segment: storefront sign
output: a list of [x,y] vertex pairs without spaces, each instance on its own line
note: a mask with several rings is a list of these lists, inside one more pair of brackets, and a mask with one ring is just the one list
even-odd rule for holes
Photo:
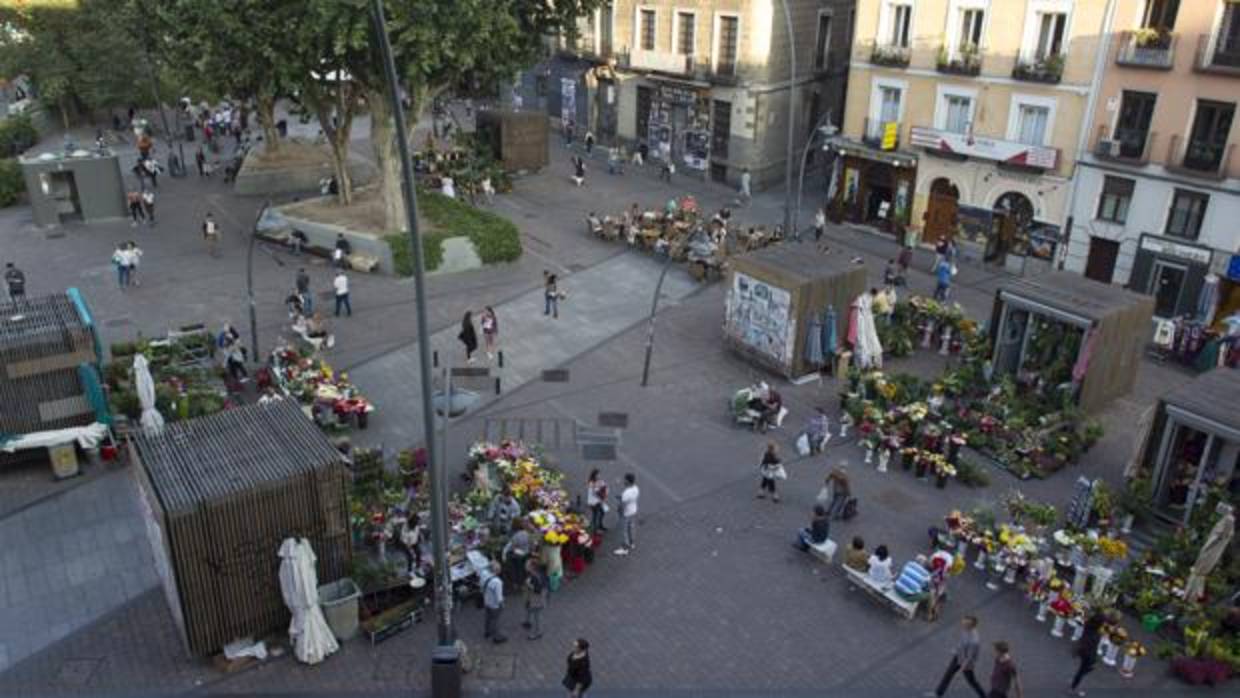
[[898,141],[899,122],[887,122],[883,124],[882,136],[880,144],[881,149],[885,151],[894,150]]
[[1209,264],[1213,253],[1210,249],[1176,242],[1162,237],[1144,235],[1141,239],[1140,248],[1151,253],[1176,257],[1200,264]]
[[659,85],[659,98],[664,101],[675,104],[691,104],[695,102],[697,98],[696,92],[693,88],[666,84]]
[[995,139],[968,134],[963,134],[922,127],[913,127],[912,132],[912,144],[930,150],[974,157],[1017,165],[1047,169],[1054,169],[1057,163],[1058,149]]
[[1061,230],[1060,226],[1038,221],[1030,223],[1029,234],[1028,255],[1040,259],[1049,260],[1053,259],[1057,247],[1061,239]]

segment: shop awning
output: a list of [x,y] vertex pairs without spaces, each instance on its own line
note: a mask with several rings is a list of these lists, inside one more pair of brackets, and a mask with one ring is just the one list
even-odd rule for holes
[[1004,303],[1012,307],[1020,308],[1052,318],[1058,321],[1086,328],[1090,327],[1093,323],[1089,318],[1042,303],[1023,296],[1006,291],[1001,291],[1000,296]]
[[884,151],[848,137],[837,136],[827,141],[832,149],[843,155],[857,157],[871,160],[888,164],[894,167],[915,167],[918,162],[917,154],[905,151]]
[[1236,400],[1240,393],[1240,371],[1229,369],[1214,369],[1193,380],[1183,384],[1163,397],[1168,413],[1177,419],[1194,427],[1240,441],[1240,413],[1236,408]]

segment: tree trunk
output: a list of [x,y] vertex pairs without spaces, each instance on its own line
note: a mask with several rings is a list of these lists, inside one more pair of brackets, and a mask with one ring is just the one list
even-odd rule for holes
[[275,122],[275,96],[260,96],[256,100],[256,115],[264,135],[265,151],[269,153],[277,152],[280,144],[279,134]]
[[67,132],[70,128],[70,121],[69,111],[67,105],[67,98],[62,98],[59,102],[59,109],[62,119],[63,127]]
[[328,139],[330,144],[333,158],[333,167],[337,181],[338,189],[338,202],[342,205],[346,206],[352,203],[352,184],[348,167],[348,136],[347,131],[342,139],[339,132],[335,137]]
[[391,107],[390,98],[384,90],[373,90],[368,93],[367,100],[370,107],[371,123],[371,138],[378,168],[379,183],[384,209],[385,230],[392,232],[408,232],[406,209],[402,191],[402,172],[393,113]]

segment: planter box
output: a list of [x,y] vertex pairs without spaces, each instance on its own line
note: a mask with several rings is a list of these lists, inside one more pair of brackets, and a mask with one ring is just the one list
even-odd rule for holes
[[422,621],[421,600],[415,598],[397,605],[360,623],[363,630],[373,646],[395,635],[416,623]]

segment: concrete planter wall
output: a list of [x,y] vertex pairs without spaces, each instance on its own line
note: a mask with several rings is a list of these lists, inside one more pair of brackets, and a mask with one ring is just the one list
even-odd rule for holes
[[[256,153],[252,152],[247,156],[234,183],[234,193],[245,196],[253,196],[282,194],[311,191],[319,191],[319,180],[333,175],[333,168],[329,157],[324,153],[324,161],[316,165],[303,165],[285,168],[255,168],[252,163]],[[349,171],[354,186],[358,187],[369,183],[375,179],[377,172],[372,164],[356,156],[351,156],[349,162]]]

